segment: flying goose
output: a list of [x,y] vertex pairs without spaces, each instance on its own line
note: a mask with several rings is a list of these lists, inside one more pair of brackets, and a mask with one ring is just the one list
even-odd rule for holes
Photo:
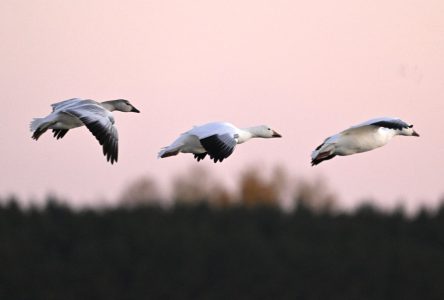
[[312,160],[311,162],[312,166],[316,165],[325,160],[331,159],[337,155],[344,156],[369,151],[385,145],[396,135],[413,136],[419,137],[419,134],[413,130],[413,126],[405,122],[398,118],[386,117],[382,117],[369,120],[329,137],[313,151],[311,156]]
[[64,137],[69,130],[78,127],[85,125],[96,138],[103,147],[103,153],[107,158],[108,161],[112,164],[118,160],[118,132],[114,125],[114,118],[112,114],[114,110],[125,112],[140,112],[128,100],[120,99],[102,102],[98,102],[88,99],[74,98],[52,104],[52,112],[47,116],[43,118],[34,118],[29,127],[33,133],[32,138],[36,140],[49,129],[52,129],[55,138],[60,139]]
[[190,130],[182,134],[170,145],[161,149],[157,158],[163,158],[176,155],[180,152],[185,153],[193,153],[195,158],[199,161],[205,158],[207,154],[215,162],[221,162],[232,154],[235,148],[236,144],[241,144],[253,138],[269,138],[282,137],[275,131],[265,125],[240,129],[229,123],[225,122],[212,122],[200,126],[196,126]]

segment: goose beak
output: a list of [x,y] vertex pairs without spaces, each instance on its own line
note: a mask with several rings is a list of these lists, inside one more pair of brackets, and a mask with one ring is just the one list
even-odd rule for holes
[[414,136],[419,137],[420,135],[415,131],[413,131],[412,136]]
[[131,112],[140,113],[140,111],[133,106],[131,110]]
[[272,138],[273,137],[278,137],[278,138],[282,137],[280,134],[273,130]]

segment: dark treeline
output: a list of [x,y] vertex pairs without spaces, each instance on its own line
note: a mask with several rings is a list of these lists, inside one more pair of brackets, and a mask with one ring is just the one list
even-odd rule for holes
[[74,210],[51,201],[43,208],[22,209],[14,202],[3,203],[0,208],[0,299],[196,299],[440,299],[444,299],[444,207],[432,213],[422,212],[413,217],[407,217],[400,211],[383,213],[369,206],[363,207],[351,214],[320,212],[316,213],[301,206],[289,214],[274,207],[260,207],[232,206],[218,209],[203,205],[188,206],[178,205],[168,210],[145,206],[113,208],[97,210]]

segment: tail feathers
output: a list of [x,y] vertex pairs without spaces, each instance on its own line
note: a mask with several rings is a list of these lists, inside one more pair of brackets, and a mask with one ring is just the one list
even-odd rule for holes
[[33,132],[44,123],[44,118],[35,118],[31,121],[30,126],[30,131]]
[[36,140],[38,140],[41,135],[46,132],[47,128],[42,128],[44,129],[39,128],[33,132],[32,138]]
[[312,166],[317,165],[322,162],[322,161],[331,159],[336,156],[335,152],[334,154],[335,148],[334,144],[321,144],[321,145],[317,147],[315,151],[313,151],[312,156],[311,164]]
[[312,159],[311,164],[313,166],[317,165],[321,162],[325,160],[327,160],[331,159],[336,156],[336,154],[332,154],[328,152],[324,152],[322,153],[321,153],[316,157]]
[[36,140],[44,133],[45,133],[51,124],[45,121],[45,118],[34,118],[30,125],[30,129],[33,133],[32,138]]
[[161,149],[161,150],[158,154],[158,158],[163,158],[177,155],[179,153],[179,149],[177,148],[165,147]]

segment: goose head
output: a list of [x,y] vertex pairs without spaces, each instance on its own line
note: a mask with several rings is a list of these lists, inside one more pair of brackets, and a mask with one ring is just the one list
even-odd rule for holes
[[282,137],[282,136],[270,127],[266,125],[260,125],[262,126],[258,126],[250,128],[250,131],[254,137],[267,138],[278,138]]
[[128,100],[122,99],[118,99],[116,100],[106,101],[102,103],[112,107],[111,111],[112,110],[115,110],[125,112],[131,112],[140,113],[140,111],[133,106]]
[[413,129],[413,125],[409,125],[407,128],[403,128],[398,134],[400,135],[409,136],[414,136],[419,137],[420,135]]

